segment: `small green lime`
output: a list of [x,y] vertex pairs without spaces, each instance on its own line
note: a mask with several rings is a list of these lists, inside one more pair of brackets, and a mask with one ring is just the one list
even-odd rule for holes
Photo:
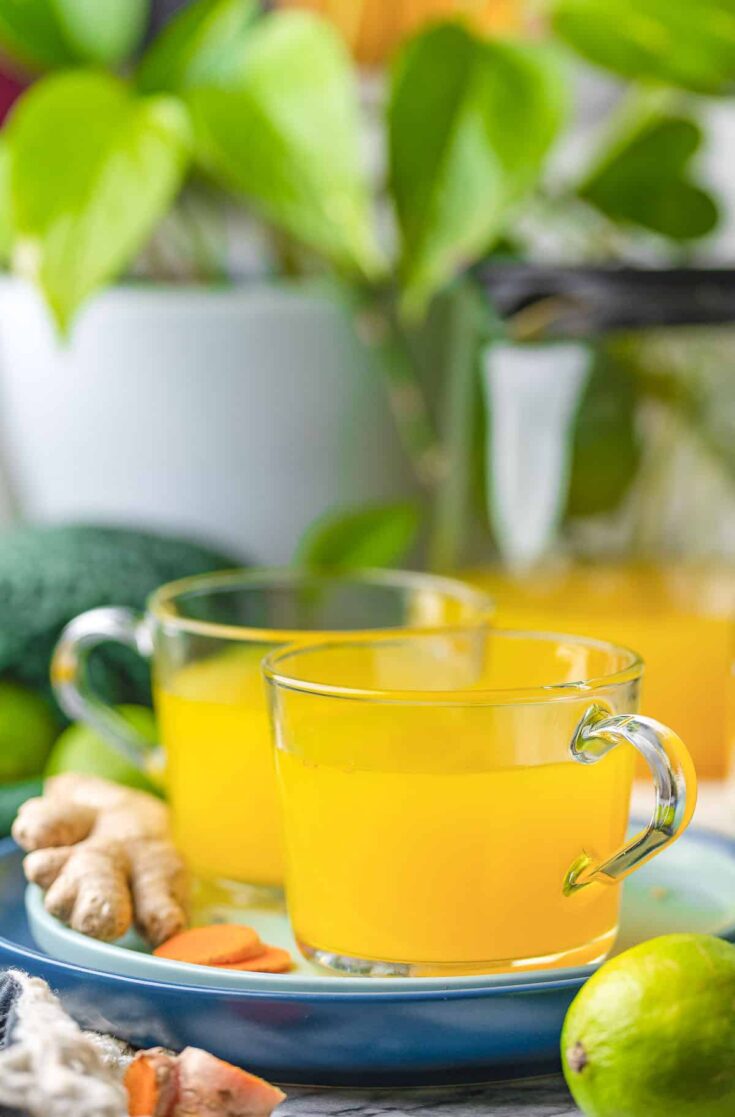
[[[160,794],[160,789],[147,774],[137,768],[98,734],[95,730],[83,723],[74,723],[60,735],[53,748],[46,767],[45,776],[51,776],[71,772],[97,775],[125,785]],[[134,730],[139,734],[153,747],[156,740],[156,725],[153,712],[144,706],[118,706],[118,711],[128,720]]]
[[735,947],[713,936],[677,934],[658,938],[639,945],[606,963],[584,986],[568,1010],[561,1041],[565,1079],[578,1105],[588,1117],[734,1117],[735,1102]]
[[0,784],[27,779],[40,773],[59,729],[48,704],[43,697],[14,682],[0,680]]
[[0,837],[7,837],[11,831],[11,827],[21,805],[29,798],[42,795],[43,789],[43,780],[38,776],[21,781],[0,785]]

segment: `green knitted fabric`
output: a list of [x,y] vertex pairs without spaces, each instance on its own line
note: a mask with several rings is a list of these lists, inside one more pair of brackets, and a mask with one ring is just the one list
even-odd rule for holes
[[[0,534],[0,672],[49,695],[49,661],[61,628],[79,613],[98,606],[119,605],[143,610],[148,596],[160,586],[174,579],[236,566],[239,562],[205,547],[182,540],[135,530],[82,525],[17,528]],[[108,702],[150,704],[149,668],[130,650],[108,644],[95,653],[90,664],[93,682]]]

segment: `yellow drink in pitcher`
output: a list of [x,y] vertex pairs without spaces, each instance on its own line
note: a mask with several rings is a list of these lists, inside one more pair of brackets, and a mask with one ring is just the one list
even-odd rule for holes
[[[564,876],[583,846],[597,857],[609,856],[624,840],[633,770],[633,751],[619,750],[591,769],[568,762],[492,770],[446,770],[446,738],[436,747],[444,756],[441,772],[423,769],[418,757],[409,769],[372,767],[365,748],[365,765],[345,767],[329,762],[329,752],[338,753],[337,740],[309,752],[309,759],[279,751],[277,761],[286,809],[289,912],[300,939],[330,953],[397,962],[454,962],[465,972],[487,970],[486,960],[495,959],[497,968],[507,968],[517,959],[537,959],[539,965],[576,965],[602,958],[611,948],[618,928],[619,888],[594,883],[571,897],[562,894]],[[529,917],[529,893],[544,918]]]
[[547,568],[517,576],[501,570],[476,571],[470,579],[496,597],[498,627],[570,632],[618,642],[638,650],[646,664],[642,695],[642,712],[666,721],[686,742],[700,778],[718,779],[727,775],[732,761],[733,663],[735,647],[735,569],[703,565],[656,566],[630,563],[615,565],[573,565]]
[[183,667],[155,689],[156,707],[162,743],[166,752],[167,788],[172,810],[176,842],[196,874],[267,886],[281,886],[283,879],[282,838],[265,689],[259,668],[265,647],[232,648],[225,653]]

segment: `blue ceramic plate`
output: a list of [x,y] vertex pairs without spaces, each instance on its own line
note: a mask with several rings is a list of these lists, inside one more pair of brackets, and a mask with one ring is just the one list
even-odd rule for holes
[[[133,930],[115,944],[102,943],[73,931],[48,914],[44,908],[42,891],[35,886],[29,886],[26,893],[26,911],[32,938],[43,952],[61,961],[113,974],[184,985],[195,984],[209,988],[262,991],[321,992],[333,994],[395,992],[397,983],[402,990],[445,991],[455,989],[531,983],[548,980],[548,970],[447,978],[380,978],[327,975],[300,956],[286,914],[252,907],[239,909],[230,906],[219,911],[210,908],[202,922],[241,922],[254,927],[264,942],[287,949],[295,960],[294,970],[287,975],[256,974],[176,962],[154,957],[142,939]],[[597,967],[590,965],[554,971],[556,978],[586,978]]]
[[[376,983],[370,980],[321,977],[305,972],[274,978],[249,974],[247,984],[225,989],[205,986],[200,968],[188,967],[189,984],[182,984],[180,975],[157,980],[116,972],[92,950],[73,964],[34,948],[24,904],[25,889],[18,850],[9,842],[0,842],[0,964],[17,966],[45,978],[61,995],[75,1016],[88,1027],[108,1030],[137,1045],[200,1046],[279,1082],[321,1085],[404,1085],[486,1081],[548,1072],[558,1066],[558,1038],[565,1011],[585,978],[579,971],[479,979],[411,979]],[[706,931],[735,941],[735,841],[692,829],[679,843],[628,880],[625,891],[621,947],[672,930]],[[134,952],[122,947],[107,947],[130,957]]]

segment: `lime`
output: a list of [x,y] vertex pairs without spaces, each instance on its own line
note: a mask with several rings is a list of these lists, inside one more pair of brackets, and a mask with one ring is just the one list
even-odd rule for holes
[[589,1117],[732,1117],[735,1111],[735,947],[710,935],[674,934],[643,943],[607,962],[584,986],[569,1009],[562,1033],[562,1056],[566,1081],[579,1107]]
[[[121,784],[160,794],[160,789],[147,774],[136,767],[88,725],[75,722],[60,735],[53,748],[46,767],[45,776],[51,776],[71,772],[97,775]],[[153,712],[145,707],[128,705],[117,708],[136,732],[142,736],[152,749],[156,740],[156,725]]]
[[29,798],[42,795],[43,789],[43,783],[41,777],[33,777],[26,780],[0,785],[0,837],[5,837],[10,834],[12,824],[21,805]]
[[58,730],[52,713],[46,700],[36,693],[14,682],[0,679],[0,784],[27,779],[41,772]]

